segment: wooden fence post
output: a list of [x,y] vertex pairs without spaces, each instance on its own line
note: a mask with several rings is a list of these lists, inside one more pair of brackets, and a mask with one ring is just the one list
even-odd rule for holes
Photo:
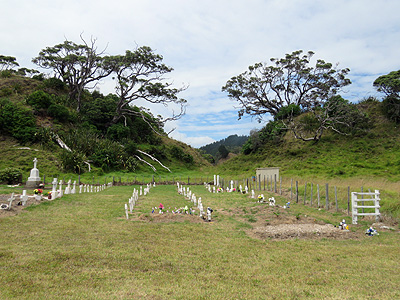
[[337,192],[337,188],[335,185],[335,198],[336,212],[338,212],[338,205]]
[[293,179],[291,179],[291,190],[290,188],[291,192],[290,198],[292,201],[293,191]]
[[329,185],[330,184],[326,183],[326,210],[329,210]]
[[296,202],[297,204],[299,199],[298,198],[298,181],[296,181]]
[[350,213],[350,186],[348,186],[348,190],[347,205],[347,212],[349,216]]
[[280,195],[282,195],[282,176],[280,176]]
[[317,203],[318,209],[320,206],[320,193],[319,184],[317,184]]
[[277,178],[275,173],[274,176],[274,193],[277,193]]
[[314,205],[313,204],[313,183],[311,183],[311,190],[310,195],[311,193],[310,198],[310,206]]

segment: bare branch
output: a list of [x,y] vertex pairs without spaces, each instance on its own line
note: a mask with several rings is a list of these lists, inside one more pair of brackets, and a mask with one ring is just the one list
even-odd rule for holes
[[166,169],[170,172],[172,173],[170,169],[162,164],[161,162],[149,154],[143,151],[139,150],[136,150],[139,152],[143,154],[148,156],[149,157],[154,161],[158,162],[162,167]]

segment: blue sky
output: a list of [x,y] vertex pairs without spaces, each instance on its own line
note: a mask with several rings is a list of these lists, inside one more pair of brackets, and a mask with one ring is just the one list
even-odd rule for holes
[[[60,43],[67,39],[79,43],[81,32],[86,39],[96,38],[99,49],[106,48],[107,54],[121,54],[138,46],[149,46],[164,57],[164,62],[175,69],[168,77],[178,87],[185,85],[189,87],[179,95],[188,101],[187,114],[181,119],[166,125],[166,130],[175,129],[170,136],[196,147],[222,139],[232,134],[248,135],[251,130],[263,126],[248,117],[238,121],[236,103],[230,100],[220,89],[230,78],[246,71],[247,67],[257,62],[269,61],[271,57],[280,57],[299,49],[316,52],[314,57],[333,63],[339,63],[339,68],[350,68],[349,78],[354,82],[342,94],[344,98],[354,101],[370,96],[382,97],[371,85],[378,76],[400,69],[399,51],[400,47],[400,0],[334,0],[201,0],[119,0],[109,1],[101,0],[69,1],[47,0],[14,0],[2,4],[2,16],[0,20],[0,54],[15,56],[22,67],[37,68],[30,61],[41,49]],[[98,86],[103,93],[114,92],[112,83],[106,80]],[[167,117],[172,108],[148,106],[152,110]]]

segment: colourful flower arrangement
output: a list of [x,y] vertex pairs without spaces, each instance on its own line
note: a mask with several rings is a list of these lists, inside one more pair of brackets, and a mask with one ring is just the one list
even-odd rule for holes
[[43,192],[43,190],[41,189],[35,189],[34,192],[35,195],[41,195]]

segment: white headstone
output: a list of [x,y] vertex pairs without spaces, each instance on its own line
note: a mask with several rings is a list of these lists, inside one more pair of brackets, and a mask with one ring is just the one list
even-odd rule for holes
[[53,178],[52,187],[51,198],[52,200],[58,197],[57,190],[57,178]]
[[21,196],[20,197],[21,202],[24,207],[28,199],[28,197],[26,193],[26,190],[23,190],[23,192]]
[[129,219],[128,212],[128,206],[126,203],[125,206],[126,219]]
[[60,189],[57,196],[60,197],[64,196],[63,195],[62,185],[63,181],[61,179],[59,183]]
[[71,192],[71,180],[69,180],[67,184],[68,184],[65,190],[65,194],[70,194]]
[[41,180],[39,175],[39,171],[37,168],[37,158],[33,158],[35,159],[33,161],[34,165],[33,169],[31,169],[30,175],[27,180],[26,185],[27,188],[35,188],[39,186]]

